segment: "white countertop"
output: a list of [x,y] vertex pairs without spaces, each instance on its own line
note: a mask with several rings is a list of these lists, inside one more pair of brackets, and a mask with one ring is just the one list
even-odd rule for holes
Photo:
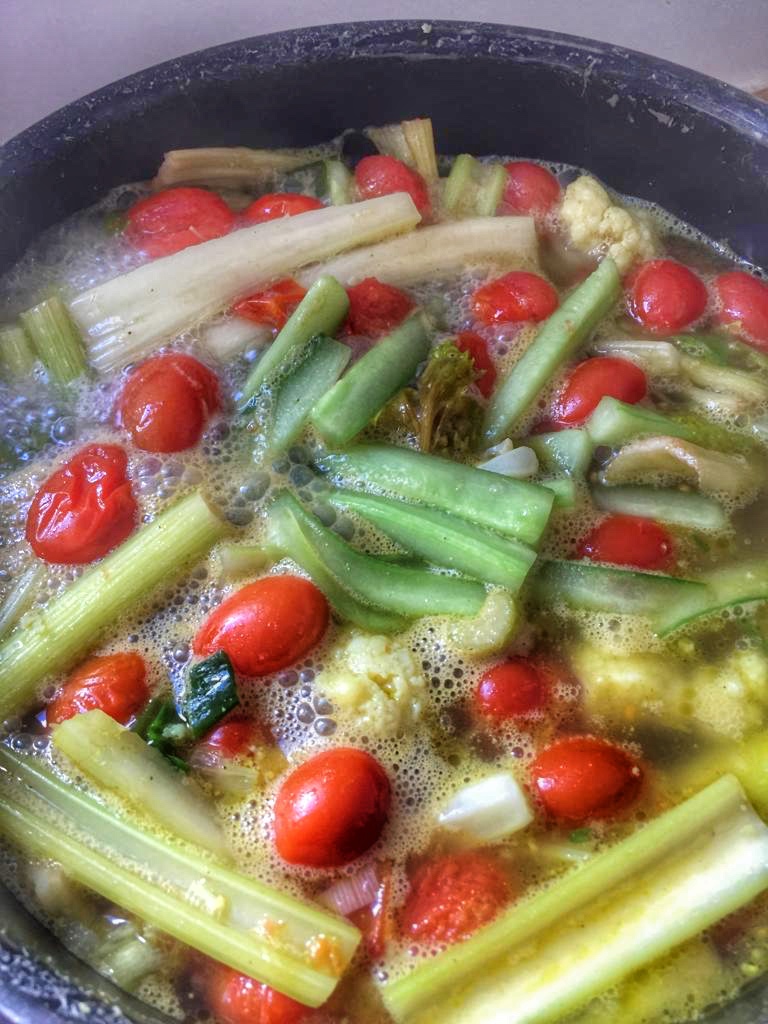
[[293,0],[293,4],[281,0],[0,0],[0,143],[65,103],[140,69],[187,52],[239,38],[296,27],[352,20],[395,18],[477,20],[552,29],[617,43],[685,64],[751,91],[768,85],[768,0],[535,0],[410,0]]

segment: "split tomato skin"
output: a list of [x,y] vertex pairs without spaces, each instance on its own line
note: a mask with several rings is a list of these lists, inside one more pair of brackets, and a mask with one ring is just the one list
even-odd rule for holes
[[718,321],[727,326],[737,327],[747,341],[760,350],[768,352],[768,284],[761,280],[743,271],[730,271],[720,275],[715,279],[714,286],[719,305],[716,316]]
[[708,300],[707,289],[699,277],[687,267],[675,261],[667,259],[655,259],[644,263],[634,271],[629,280],[628,308],[630,315],[650,331],[660,336],[673,334],[691,325],[704,314]]
[[561,189],[557,179],[546,167],[527,161],[514,161],[506,164],[507,178],[503,199],[505,206],[513,213],[523,215],[543,216],[550,212],[559,200]]
[[121,652],[113,654],[93,657],[84,662],[71,674],[46,707],[46,721],[49,726],[57,724],[83,712],[99,709],[124,726],[146,705],[150,696],[146,681],[147,671],[143,658],[135,652]]
[[640,570],[659,570],[669,569],[674,561],[674,542],[668,530],[654,520],[643,517],[623,515],[614,515],[606,518],[591,531],[579,544],[579,556],[594,561],[630,566]]
[[554,418],[559,427],[574,427],[584,423],[595,409],[603,397],[612,397],[630,404],[635,404],[643,399],[647,392],[647,379],[644,371],[628,360],[607,356],[598,356],[583,361],[572,370],[555,403]]
[[127,476],[127,455],[120,446],[106,444],[92,444],[83,448],[50,476],[40,487],[34,497],[27,514],[25,535],[35,554],[44,561],[54,564],[86,564],[104,556],[132,533],[138,519],[138,507]]
[[225,202],[217,195],[204,189],[191,187],[178,187],[159,192],[140,200],[129,209],[124,233],[129,243],[153,259],[171,255],[185,248],[225,235],[231,231],[235,223],[235,216]]
[[289,774],[279,790],[275,804],[274,833],[278,853],[287,863],[314,868],[338,868],[354,860],[370,849],[380,837],[388,819],[391,802],[391,786],[386,772],[377,760],[362,749],[340,747],[314,755]]
[[358,192],[364,199],[377,197],[404,191],[409,194],[423,219],[427,220],[431,214],[431,205],[428,188],[422,176],[395,157],[384,155],[371,155],[363,158],[356,166],[354,175]]
[[531,788],[548,814],[557,821],[568,824],[577,824],[592,820],[610,820],[620,816],[636,803],[644,785],[644,772],[640,763],[622,748],[607,741],[590,736],[571,736],[556,741],[545,748],[538,754],[530,769]]
[[295,279],[287,278],[277,282],[265,289],[239,300],[232,308],[233,313],[252,322],[280,330],[284,326],[295,309],[306,295],[306,290]]
[[467,938],[481,927],[491,921],[511,900],[515,894],[515,888],[507,873],[493,854],[482,850],[468,850],[437,857],[418,866],[412,877],[409,893],[402,911],[400,923],[403,936],[411,939],[421,946],[435,947],[449,945]]
[[348,288],[349,308],[345,324],[345,332],[349,334],[378,338],[390,333],[406,318],[415,307],[413,300],[402,290],[373,278],[369,277]]
[[266,576],[241,588],[223,602],[205,621],[192,642],[195,654],[206,656],[224,650],[238,674],[256,677],[264,676],[286,668],[305,655],[319,642],[326,630],[329,619],[328,602],[319,589],[306,578],[290,575]]
[[263,737],[264,730],[259,728],[255,721],[238,716],[231,716],[212,728],[201,740],[201,747],[226,759],[234,759],[248,754]]
[[472,310],[476,322],[486,325],[532,321],[538,323],[548,318],[558,308],[559,300],[556,290],[546,279],[537,274],[524,271],[513,271],[482,286],[475,291],[472,301]]
[[285,217],[291,217],[315,210],[322,209],[325,204],[313,197],[296,193],[271,193],[261,197],[253,202],[243,211],[242,216],[243,221],[248,224],[258,224]]
[[485,399],[489,398],[493,391],[497,380],[497,370],[487,342],[481,335],[471,331],[459,332],[456,338],[456,345],[460,350],[469,354],[473,362],[475,370],[478,375],[475,385]]
[[313,1013],[309,1008],[265,984],[222,964],[212,963],[206,968],[205,997],[208,1008],[218,1024],[305,1024]]
[[129,433],[134,444],[142,450],[155,453],[173,453],[189,449],[198,443],[209,419],[220,407],[219,385],[215,374],[194,357],[181,353],[170,352],[148,359],[132,371],[123,387],[117,403],[117,423]]
[[475,692],[475,708],[481,716],[499,724],[529,716],[539,711],[546,705],[548,696],[545,678],[533,661],[525,658],[509,658],[488,670],[480,679]]

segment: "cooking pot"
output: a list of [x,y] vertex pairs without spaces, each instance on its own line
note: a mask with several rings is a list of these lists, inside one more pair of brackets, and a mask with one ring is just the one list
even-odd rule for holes
[[[731,87],[690,70],[619,47],[539,30],[473,23],[394,21],[308,28],[231,43],[186,56],[130,76],[52,114],[0,148],[0,272],[13,264],[41,231],[91,203],[117,184],[152,177],[165,150],[203,145],[302,146],[326,140],[346,128],[422,115],[432,116],[441,152],[505,153],[585,166],[621,192],[656,201],[753,264],[768,266],[768,106]],[[0,890],[0,1019],[17,1024],[82,1021],[98,1024],[126,1020],[157,1022],[168,1019],[115,989],[66,952],[6,893]],[[722,1024],[768,1023],[768,985],[757,984],[735,1004],[713,1017]]]

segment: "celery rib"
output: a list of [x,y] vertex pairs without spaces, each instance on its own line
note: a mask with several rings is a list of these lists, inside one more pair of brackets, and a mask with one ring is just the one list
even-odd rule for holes
[[83,343],[80,334],[64,304],[58,296],[53,296],[21,314],[20,319],[39,357],[53,379],[59,383],[66,384],[80,377],[87,370],[87,362]]

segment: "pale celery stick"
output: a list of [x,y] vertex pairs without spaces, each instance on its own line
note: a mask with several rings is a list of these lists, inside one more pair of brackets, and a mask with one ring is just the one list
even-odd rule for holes
[[436,182],[439,176],[435,146],[433,125],[430,118],[416,118],[401,122],[401,126],[405,140],[409,148],[413,167],[419,172],[428,184],[432,184]]
[[215,819],[213,808],[195,783],[172,766],[157,749],[150,746],[136,733],[126,728],[98,708],[73,716],[53,728],[53,745],[69,758],[76,766],[100,785],[115,792],[170,832],[225,859],[229,856],[225,840]]
[[19,378],[29,373],[36,361],[36,356],[32,349],[29,338],[21,326],[9,325],[0,328],[0,368],[4,377],[13,378]]
[[344,250],[373,243],[414,228],[421,218],[409,194],[398,193],[343,206],[329,207],[244,228],[153,261],[79,295],[69,304],[72,315],[86,334],[91,363],[98,371],[109,372],[147,355],[165,341],[219,313],[237,299],[308,264],[331,257]]
[[217,548],[215,553],[219,566],[221,579],[230,580],[257,573],[269,563],[270,559],[269,553],[262,547],[257,545],[245,545],[231,542],[222,544]]
[[53,296],[21,314],[20,318],[37,354],[53,380],[59,383],[68,383],[80,377],[87,370],[87,360],[82,338],[65,305],[58,296]]
[[162,189],[181,184],[190,185],[202,185],[212,188],[239,188],[261,186],[270,183],[276,176],[302,167],[320,155],[318,151],[309,149],[285,150],[253,149],[246,147],[201,147],[198,148],[174,150],[167,152],[152,184],[155,189]]
[[141,529],[84,574],[13,633],[0,647],[0,719],[26,711],[34,703],[39,684],[52,673],[63,673],[97,644],[102,633],[122,615],[133,610],[158,587],[171,581],[206,553],[227,532],[227,526],[198,491],[177,503]]
[[432,958],[402,978],[381,987],[386,1008],[398,1024],[509,1024],[546,1024],[558,1020],[640,968],[657,959],[754,898],[768,886],[768,830],[749,805],[738,781],[729,774],[524,902],[515,905],[469,939]]
[[0,639],[14,628],[23,615],[31,607],[37,593],[41,588],[46,575],[45,567],[41,562],[35,561],[25,569],[20,578],[15,580],[0,609]]

